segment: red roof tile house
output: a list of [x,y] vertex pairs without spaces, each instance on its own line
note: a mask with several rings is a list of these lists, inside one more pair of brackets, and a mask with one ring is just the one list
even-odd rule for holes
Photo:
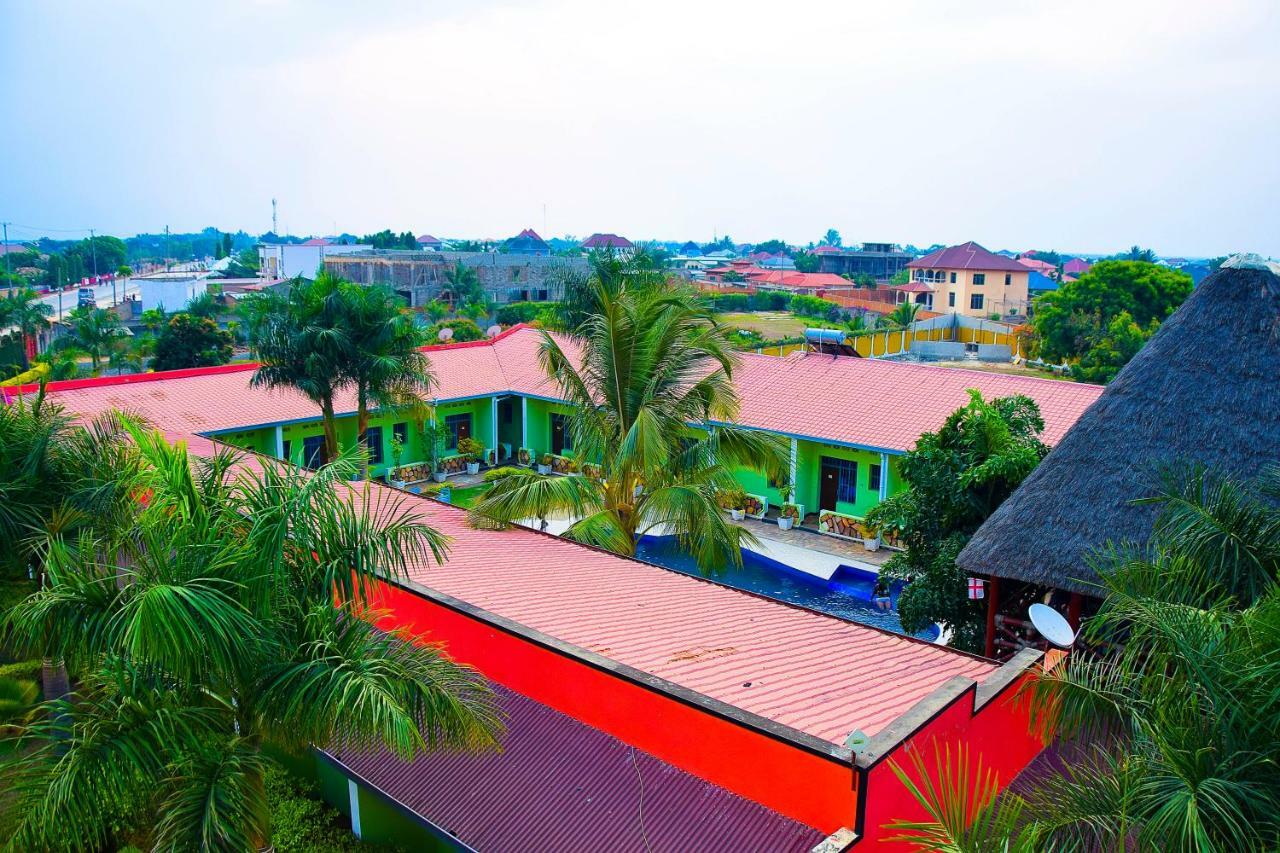
[[1068,275],[1077,276],[1089,271],[1093,265],[1081,258],[1073,258],[1063,263],[1063,273]]
[[582,243],[582,249],[589,251],[603,250],[620,254],[633,252],[636,246],[627,239],[611,233],[594,233]]
[[[447,563],[415,565],[407,578],[382,585],[378,603],[386,624],[425,632],[494,682],[510,720],[505,752],[495,755],[432,754],[407,765],[379,751],[322,743],[322,786],[368,840],[389,841],[414,831],[476,850],[806,850],[825,838],[836,851],[857,839],[882,841],[889,820],[922,816],[890,767],[909,747],[931,756],[933,743],[967,743],[1005,784],[1041,750],[1013,693],[1039,655],[1031,651],[1003,664],[526,529],[479,530],[469,526],[466,510],[402,492],[408,511],[453,539]],[[967,387],[992,395],[1026,392],[1041,404],[1048,443],[1055,443],[1101,391],[1091,386],[881,361],[796,354],[784,359],[746,354],[733,377],[742,401],[739,423],[791,437],[794,481],[818,507],[820,475],[832,464],[851,510],[872,504],[898,483],[891,461],[967,399]],[[297,393],[249,388],[252,364],[52,383],[51,398],[82,417],[125,408],[204,453],[218,440],[272,457],[312,463],[321,429],[315,407]],[[437,376],[437,413],[458,436],[475,436],[498,458],[524,459],[516,450],[568,453],[555,423],[568,410],[537,364],[538,331],[517,327],[492,340],[428,349]],[[369,444],[375,474],[395,473],[386,460],[387,442],[402,435],[408,454],[422,454],[415,431],[392,413],[372,417]],[[341,440],[353,443],[353,397],[336,400]]]
[[983,318],[992,316],[1001,317],[1025,315],[1029,306],[1028,267],[1012,259],[989,251],[974,241],[938,250],[908,263],[912,281],[927,284],[934,289],[933,310]]

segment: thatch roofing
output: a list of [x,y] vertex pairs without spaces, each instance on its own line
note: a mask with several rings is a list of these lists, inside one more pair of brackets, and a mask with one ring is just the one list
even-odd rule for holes
[[1145,542],[1152,530],[1156,508],[1134,505],[1131,500],[1151,493],[1159,467],[1186,461],[1200,462],[1226,472],[1247,476],[1280,461],[1280,266],[1253,256],[1237,256],[1202,282],[1080,418],[1031,475],[979,529],[957,560],[966,571],[1037,583],[1094,595],[1096,575],[1084,564],[1087,553],[1109,541]]

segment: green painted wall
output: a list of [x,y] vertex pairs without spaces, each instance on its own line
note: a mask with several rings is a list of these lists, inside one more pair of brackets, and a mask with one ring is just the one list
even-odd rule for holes
[[[389,845],[405,850],[440,852],[461,850],[458,845],[435,833],[408,817],[395,805],[376,791],[357,783],[362,839],[366,843]],[[349,780],[342,770],[317,755],[315,759],[315,771],[321,796],[349,819],[351,814]]]
[[528,399],[526,403],[528,420],[527,431],[527,446],[535,451],[535,457],[551,450],[550,427],[550,416],[553,412],[568,415],[572,415],[574,411],[573,407],[567,404],[550,403],[546,401],[534,399]]

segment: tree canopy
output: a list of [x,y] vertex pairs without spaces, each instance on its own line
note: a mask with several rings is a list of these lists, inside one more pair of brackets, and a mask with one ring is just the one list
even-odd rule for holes
[[905,547],[882,568],[886,576],[910,581],[897,602],[902,623],[907,632],[917,632],[937,623],[953,631],[953,645],[972,652],[981,650],[983,605],[966,597],[965,574],[954,561],[977,528],[1033,470],[1049,449],[1038,437],[1045,426],[1035,401],[1022,395],[985,400],[977,390],[970,390],[971,402],[950,415],[938,432],[925,433],[903,459],[900,471],[909,487],[870,510],[867,522],[894,535]]
[[234,340],[231,333],[220,328],[214,320],[206,317],[197,317],[184,311],[172,316],[162,328],[155,345],[155,355],[152,366],[155,370],[169,370],[226,364],[232,357]]
[[1041,357],[1051,361],[1076,360],[1094,346],[1108,331],[1113,320],[1124,313],[1143,330],[1166,319],[1189,296],[1193,285],[1191,277],[1183,272],[1143,261],[1101,261],[1075,281],[1062,283],[1058,289],[1036,300],[1033,323],[1038,337]]

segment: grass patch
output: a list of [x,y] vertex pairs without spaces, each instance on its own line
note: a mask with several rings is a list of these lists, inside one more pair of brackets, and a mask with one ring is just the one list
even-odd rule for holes
[[717,314],[717,320],[731,327],[751,329],[759,333],[767,340],[775,340],[802,336],[805,328],[815,323],[785,311],[762,311],[760,312],[732,312]]
[[480,484],[461,488],[451,488],[450,504],[465,508],[470,508],[478,502],[488,488],[488,484]]

